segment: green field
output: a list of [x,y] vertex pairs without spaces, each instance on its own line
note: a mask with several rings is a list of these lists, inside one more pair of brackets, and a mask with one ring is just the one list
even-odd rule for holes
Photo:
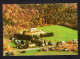
[[54,36],[50,37],[43,38],[43,40],[54,42],[60,41],[64,40],[62,41],[67,41],[71,39],[78,39],[78,32],[79,31],[75,30],[62,26],[57,25],[53,25],[51,26],[39,27],[38,28],[38,29],[42,29],[46,32],[53,32],[54,34]]
[[18,56],[34,56],[41,55],[39,56],[46,55],[78,55],[78,53],[73,51],[68,52],[60,51],[40,51],[40,52],[37,50],[30,50],[26,51],[26,52],[22,54],[23,53],[16,52]]
[[[78,32],[79,31],[75,30],[62,26],[57,25],[54,25],[50,26],[38,27],[38,30],[42,29],[46,32],[53,32],[54,34],[54,36],[50,37],[45,37],[41,39],[48,41],[47,42],[49,41],[54,42],[60,41],[64,40],[62,41],[67,41],[71,39],[78,39]],[[42,51],[38,52],[38,50],[27,50],[26,53],[22,53],[16,52],[17,54],[17,56],[26,56],[31,55],[29,56],[34,55],[77,55],[78,53],[79,52],[69,51],[71,52],[58,51]],[[10,44],[10,45],[15,47],[16,45],[14,43],[10,42],[7,43]]]

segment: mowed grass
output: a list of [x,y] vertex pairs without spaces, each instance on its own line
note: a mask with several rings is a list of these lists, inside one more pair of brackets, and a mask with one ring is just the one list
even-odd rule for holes
[[28,50],[24,53],[16,52],[17,54],[17,56],[36,56],[41,55],[39,56],[48,55],[78,55],[78,53],[73,51],[66,52],[62,51],[40,51],[40,52],[37,50]]
[[46,37],[41,39],[48,41],[46,42],[51,41],[52,42],[63,41],[67,41],[73,39],[78,39],[78,31],[77,30],[73,30],[73,29],[62,26],[56,25],[50,25],[52,26],[39,27],[38,26],[38,30],[41,29],[45,31],[46,32],[53,32],[54,34],[54,36],[50,37]]
[[[78,39],[78,31],[77,30],[73,30],[73,29],[62,26],[56,25],[52,25],[52,26],[38,27],[38,30],[42,29],[43,30],[46,32],[53,32],[54,34],[54,36],[50,37],[45,37],[41,39],[48,41],[46,42],[50,41],[52,42],[63,41],[67,41],[73,39]],[[27,50],[29,51],[25,51],[27,52],[22,55],[23,54],[18,52],[18,56],[30,56],[35,55],[33,56],[42,55],[78,55],[78,52],[71,51],[67,52],[61,51],[42,51],[38,52],[38,50]]]
[[10,41],[11,42],[6,42],[7,41],[11,39],[8,38],[3,38],[3,41],[4,39],[7,45],[10,45],[10,47],[16,47],[16,44],[15,43]]
[[[78,39],[78,31],[77,30],[73,30],[73,29],[62,26],[57,25],[54,25],[50,26],[38,27],[38,30],[42,29],[43,30],[46,32],[53,32],[54,34],[54,36],[50,37],[45,37],[41,39],[48,41],[46,42],[51,41],[52,42],[63,41],[67,41],[73,39]],[[33,56],[42,55],[40,56],[47,55],[78,55],[78,52],[71,51],[67,52],[61,51],[42,51],[38,52],[38,50],[28,50],[24,53],[16,52],[18,54],[14,56]],[[13,42],[9,42],[6,44],[9,44],[14,47],[16,46]],[[6,39],[8,38],[3,38]]]
[[8,42],[7,44],[11,46],[9,47],[16,47],[17,45],[16,44],[12,42]]
[[36,51],[39,49],[34,49],[36,50],[29,50],[25,51],[25,53],[16,52],[17,56],[24,56],[33,55],[38,52]]

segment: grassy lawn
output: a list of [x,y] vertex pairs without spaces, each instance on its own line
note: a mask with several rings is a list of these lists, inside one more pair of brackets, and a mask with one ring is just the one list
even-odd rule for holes
[[8,42],[7,44],[8,44],[12,47],[16,47],[16,44],[12,42]]
[[53,25],[51,26],[39,27],[38,28],[38,29],[42,29],[46,32],[53,32],[54,34],[54,36],[50,37],[43,38],[43,40],[54,42],[60,41],[64,40],[62,41],[67,41],[71,39],[78,39],[78,31],[72,29],[62,26],[57,25]]
[[37,52],[37,48],[36,50],[29,50],[25,51],[25,53],[16,52],[16,53],[18,56],[22,56],[33,55]]
[[73,51],[68,52],[60,51],[42,51],[38,52],[38,50],[29,50],[24,53],[22,53],[16,52],[18,56],[31,56],[44,55],[78,55],[78,53]]
[[[78,39],[78,31],[72,29],[62,26],[56,25],[52,25],[52,26],[38,27],[39,30],[42,29],[46,32],[53,32],[54,34],[54,36],[50,37],[45,37],[41,39],[48,41],[47,42],[49,41],[54,42],[60,41],[64,40],[62,41],[67,41],[71,39]],[[35,55],[77,55],[78,53],[79,52],[69,51],[71,52],[58,51],[42,51],[38,52],[38,50],[27,50],[26,53],[22,53],[16,52],[17,54],[17,56],[26,56],[30,55],[28,56]],[[11,45],[9,46],[15,47],[16,45],[12,42],[8,42],[6,43]],[[9,38],[4,38],[5,40]]]
[[16,44],[10,41],[9,42],[7,41],[11,39],[8,38],[3,38],[3,40],[5,40],[7,44],[11,46],[12,47],[16,47]]
[[33,55],[78,55],[78,53],[76,52],[70,51],[70,52],[58,51],[44,51],[46,52],[42,51],[40,52],[38,52]]

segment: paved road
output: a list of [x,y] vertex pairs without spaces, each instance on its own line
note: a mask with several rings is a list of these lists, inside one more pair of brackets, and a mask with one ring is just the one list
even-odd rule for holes
[[[23,51],[24,49],[24,51],[28,50],[32,50],[44,48],[46,47],[38,47],[40,48],[35,48],[23,49],[13,50],[16,51]],[[5,53],[9,51],[3,51]],[[56,47],[54,46],[48,46],[51,47]],[[12,52],[12,51],[11,50],[11,52]]]
[[[46,47],[38,47],[40,48],[35,48],[23,49],[13,50],[16,51],[23,51],[24,49],[24,51],[28,50],[32,50],[44,48]],[[49,47],[56,47],[54,46],[46,46]],[[3,51],[5,53],[9,51]],[[70,44],[73,45],[78,45],[76,44]],[[70,45],[65,45],[67,46],[68,46]],[[63,46],[64,46],[64,45],[60,45]]]

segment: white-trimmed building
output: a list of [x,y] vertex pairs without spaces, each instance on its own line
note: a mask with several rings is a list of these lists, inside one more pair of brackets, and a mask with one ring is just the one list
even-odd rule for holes
[[38,31],[37,28],[30,28],[30,32],[34,32]]

